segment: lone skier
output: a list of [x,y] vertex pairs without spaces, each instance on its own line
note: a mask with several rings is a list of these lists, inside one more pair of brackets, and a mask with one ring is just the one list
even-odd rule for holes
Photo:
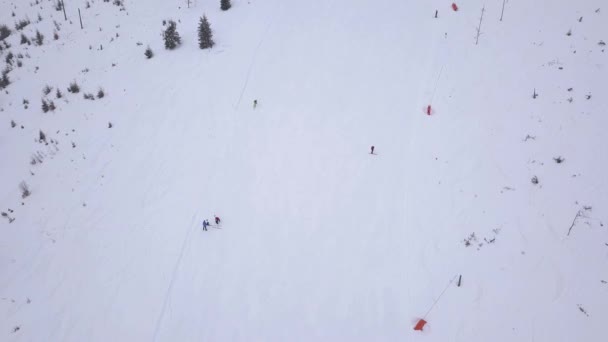
[[256,98],[253,102],[253,107],[254,109],[258,106],[257,105],[258,102]]
[[374,154],[375,146],[372,145],[371,148],[371,152],[369,153],[373,155]]

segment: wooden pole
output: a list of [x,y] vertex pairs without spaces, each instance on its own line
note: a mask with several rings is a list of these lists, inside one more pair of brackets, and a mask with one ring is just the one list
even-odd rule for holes
[[66,20],[67,22],[67,17],[66,13],[64,0],[61,0],[62,7],[64,15],[65,22]]
[[503,2],[501,14],[500,21],[504,20],[503,19],[503,17],[505,5],[506,0],[503,0]]
[[80,22],[81,29],[83,29],[82,19],[81,16],[81,12],[79,8],[78,9],[78,10]]

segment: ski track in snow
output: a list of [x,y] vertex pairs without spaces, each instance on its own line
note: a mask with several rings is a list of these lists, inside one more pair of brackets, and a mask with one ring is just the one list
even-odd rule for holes
[[186,247],[191,241],[190,236],[192,231],[195,230],[196,224],[196,214],[193,214],[193,216],[183,241],[178,258],[175,263],[171,276],[170,280],[169,285],[164,296],[162,307],[157,320],[154,331],[153,337],[153,341],[156,341],[162,322],[170,297],[174,282],[176,278]]

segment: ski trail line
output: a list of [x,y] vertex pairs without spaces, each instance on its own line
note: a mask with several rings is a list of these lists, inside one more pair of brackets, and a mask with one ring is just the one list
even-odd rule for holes
[[430,308],[425,314],[422,318],[425,319],[434,307],[444,294],[456,278],[457,276],[456,274],[450,281],[448,284],[439,296],[434,302]]
[[169,297],[176,277],[177,271],[181,262],[187,242],[193,229],[195,221],[196,215],[197,214],[193,214],[192,219],[181,248],[180,254],[175,264],[173,269],[170,283],[165,295],[162,308],[156,323],[155,329],[153,337],[153,341],[156,341],[162,319],[163,319]]
[[274,20],[271,20],[265,30],[259,42],[254,51],[254,53],[246,75],[245,81],[241,90],[241,92],[238,100],[235,106],[234,107],[235,111],[239,107],[243,96],[248,84],[250,77],[251,72],[255,63],[258,53],[258,51],[267,35],[270,28],[274,22]]

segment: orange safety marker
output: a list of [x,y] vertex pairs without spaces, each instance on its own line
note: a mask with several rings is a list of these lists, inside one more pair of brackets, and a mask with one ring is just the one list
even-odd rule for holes
[[416,325],[415,324],[414,330],[422,331],[424,326],[426,325],[427,321],[426,321],[423,319],[419,319],[419,320]]

